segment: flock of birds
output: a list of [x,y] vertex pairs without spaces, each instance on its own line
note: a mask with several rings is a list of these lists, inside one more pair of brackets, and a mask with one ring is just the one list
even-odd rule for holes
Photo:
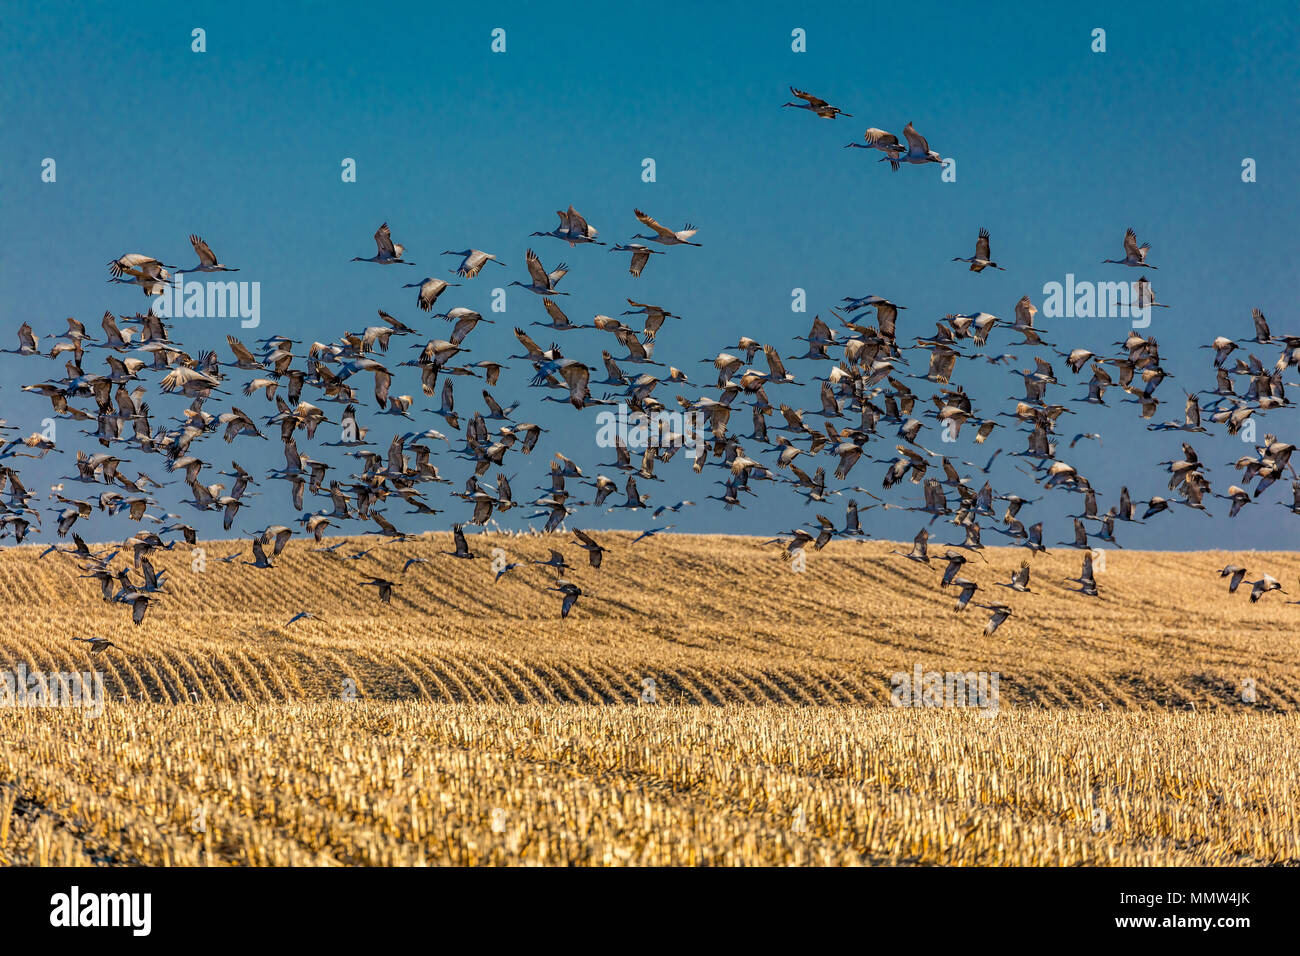
[[[1206,513],[1210,496],[1228,499],[1232,518],[1280,479],[1291,478],[1290,511],[1300,515],[1300,482],[1289,459],[1296,447],[1270,435],[1233,464],[1241,482],[1214,496],[1205,463],[1187,440],[1180,459],[1166,461],[1169,497],[1136,498],[1123,486],[1117,504],[1100,513],[1094,484],[1060,456],[1058,426],[1073,404],[1105,406],[1108,391],[1120,389],[1152,430],[1205,434],[1200,396],[1209,396],[1208,421],[1235,435],[1249,419],[1290,404],[1283,375],[1300,362],[1300,336],[1272,334],[1263,314],[1255,309],[1253,337],[1213,339],[1213,389],[1186,392],[1181,419],[1156,421],[1166,371],[1157,341],[1132,330],[1110,355],[1079,347],[1061,351],[1044,339],[1029,295],[1016,302],[1010,322],[987,312],[949,314],[929,332],[900,333],[902,306],[876,295],[848,296],[831,312],[840,328],[814,317],[801,355],[783,356],[776,343],[744,337],[709,359],[717,382],[699,384],[654,357],[672,310],[631,299],[623,315],[574,324],[558,302],[568,264],[549,270],[531,248],[524,256],[528,281],[510,282],[538,296],[539,325],[566,342],[544,348],[521,327],[513,328],[522,353],[468,363],[468,338],[487,317],[463,305],[433,314],[447,323],[446,338],[432,336],[380,309],[378,324],[310,344],[277,334],[247,344],[227,334],[228,360],[209,350],[189,352],[152,309],[127,317],[104,312],[99,338],[73,317],[47,348],[26,321],[11,352],[37,363],[62,358],[64,374],[21,387],[49,401],[55,419],[78,422],[102,450],[75,449],[75,471],[52,487],[48,506],[59,540],[44,552],[66,554],[101,588],[103,600],[130,608],[136,625],[167,590],[166,571],[153,567],[158,553],[198,538],[181,514],[158,509],[164,488],[179,486],[190,496],[168,498],[199,512],[219,512],[228,531],[263,481],[282,482],[298,520],[251,531],[251,569],[270,571],[294,534],[311,535],[321,553],[352,562],[410,538],[393,508],[424,517],[443,513],[428,498],[443,478],[434,442],[446,444],[441,454],[474,467],[462,490],[447,495],[467,515],[453,526],[452,560],[476,559],[464,527],[494,524],[493,514],[529,506],[548,532],[558,530],[582,507],[598,509],[622,491],[609,508],[648,512],[653,520],[696,504],[688,500],[654,507],[640,488],[685,445],[660,417],[658,438],[642,451],[617,442],[614,461],[583,467],[556,449],[549,462],[549,483],[520,502],[506,473],[507,456],[529,456],[547,429],[514,415],[529,392],[574,410],[620,405],[646,416],[676,409],[704,417],[708,431],[688,455],[695,475],[715,475],[719,493],[706,495],[730,511],[767,488],[791,492],[818,506],[851,492],[842,528],[825,515],[775,538],[789,560],[836,539],[863,539],[861,513],[873,507],[905,509],[929,517],[904,559],[927,566],[945,563],[938,587],[958,589],[957,612],[973,603],[991,612],[984,632],[991,635],[1014,611],[1006,602],[975,602],[984,585],[966,576],[986,528],[1035,554],[1047,551],[1042,519],[1026,527],[1022,510],[1043,499],[996,492],[987,478],[1000,447],[983,467],[929,450],[919,442],[923,428],[938,428],[952,442],[967,425],[980,445],[999,429],[1018,429],[1025,437],[1019,467],[1044,493],[1078,496],[1072,538],[1056,544],[1083,551],[1076,593],[1098,598],[1092,542],[1118,546],[1116,527],[1147,522],[1177,506]],[[43,527],[40,501],[18,474],[17,459],[71,452],[39,430],[0,447],[0,535],[21,542],[32,524]],[[1003,333],[1036,352],[1032,368],[1012,369],[1024,384],[1012,407],[988,411],[958,382],[959,369],[981,361],[1008,366],[1017,357],[985,349]],[[198,264],[182,270],[148,254],[128,253],[109,262],[110,282],[137,285],[146,296],[159,295],[176,272],[233,272],[199,236],[190,235]],[[672,246],[697,247],[695,227],[669,228],[638,208],[633,215],[645,229],[610,250],[630,254],[633,278]],[[432,276],[401,287],[416,290],[416,307],[431,314],[444,294],[505,263],[494,254],[470,247],[441,253],[458,259],[453,282]],[[228,445],[279,438],[285,465],[258,477],[234,462],[214,475],[216,434]],[[903,139],[872,127],[857,146],[879,150],[893,166],[944,162],[909,122]],[[93,551],[73,528],[96,511],[143,526],[117,548]],[[604,245],[596,229],[570,204],[554,229],[531,233],[578,247]],[[561,550],[544,559],[565,618],[583,595]],[[414,266],[385,223],[375,233],[376,254],[353,262]],[[411,567],[430,559],[410,556],[396,579],[362,574],[357,582],[387,604]],[[374,547],[345,554],[346,540],[324,547],[325,530],[358,527],[380,539]],[[441,418],[440,427],[392,428],[382,455],[374,438],[381,419],[416,421],[413,411]],[[417,396],[392,390],[401,368],[416,369],[423,397],[439,396],[438,408],[416,408]],[[971,257],[953,257],[974,272],[995,268],[988,231],[979,230]],[[189,401],[179,416],[162,422],[149,406],[150,387]],[[1102,261],[1150,270],[1149,247],[1127,230],[1123,258]],[[601,349],[599,365],[573,356],[590,346],[586,331],[609,334],[626,356]],[[878,493],[846,482],[862,459],[884,466]],[[785,362],[807,361],[819,406],[807,411],[795,397],[804,385]],[[574,542],[596,571],[609,551],[589,531],[573,530]],[[456,409],[456,379],[482,379],[481,407]],[[851,115],[793,87],[794,106],[827,118]],[[930,527],[942,517],[956,531],[941,560],[929,554]],[[490,392],[522,365],[528,382],[507,402]],[[1231,355],[1244,345],[1281,347],[1275,364]],[[900,504],[883,496],[906,481],[922,490],[921,504]],[[1002,587],[1030,595],[1030,564],[1026,560]],[[1282,586],[1268,574],[1252,583],[1251,602]],[[409,337],[417,357],[395,363],[388,349]],[[1247,570],[1230,565],[1221,572],[1235,593]],[[1137,285],[1138,305],[1158,305],[1145,277]],[[354,459],[351,469],[324,460],[328,448]],[[1048,354],[1058,356],[1078,385],[1058,376]],[[522,565],[493,561],[494,581]],[[883,457],[870,457],[868,447],[885,442],[894,448]],[[130,460],[131,453],[156,457],[156,470]],[[1058,399],[1048,391],[1082,387],[1087,393]],[[1098,432],[1079,432],[1068,445],[1102,438]],[[676,526],[646,527],[637,542]],[[252,411],[249,402],[268,402],[270,415]],[[115,644],[87,638],[96,654]],[[246,556],[238,551],[218,559],[229,564]],[[594,492],[579,501],[574,484]],[[999,522],[994,501],[1007,502]],[[732,428],[748,417],[749,433]],[[0,433],[19,430],[0,419]]]

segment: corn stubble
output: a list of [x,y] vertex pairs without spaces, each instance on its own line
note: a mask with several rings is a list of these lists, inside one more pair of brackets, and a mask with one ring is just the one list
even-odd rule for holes
[[[543,558],[566,537],[470,536],[481,562],[432,557],[451,540],[434,534],[346,564],[293,541],[272,576],[213,561],[225,546],[209,545],[208,571],[193,573],[181,548],[155,562],[172,568],[168,593],[139,628],[85,585],[70,561],[23,548],[0,552],[0,594],[13,616],[0,641],[0,669],[105,670],[107,701],[98,719],[67,709],[0,709],[0,865],[915,864],[1000,865],[1297,864],[1300,860],[1297,638],[1276,619],[1299,608],[1229,597],[1208,570],[1232,555],[1109,552],[1100,601],[1063,592],[1058,581],[1077,574],[1078,551],[1035,557],[1032,596],[992,587],[1019,566],[1024,550],[992,549],[973,573],[1017,612],[990,640],[978,612],[955,615],[933,572],[887,555],[889,544],[832,542],[800,575],[750,539],[662,536],[631,548],[629,535],[598,535],[612,550],[600,572],[574,567],[585,598],[562,623],[549,572],[529,565],[492,585],[489,550],[500,545],[513,561]],[[923,669],[1000,672],[999,715],[989,720],[969,710],[888,707],[891,673]],[[354,583],[364,571],[404,581],[387,607]],[[1300,558],[1252,554],[1254,564],[1293,579]],[[123,649],[91,658],[70,636],[107,636]],[[414,554],[434,559],[402,576],[401,563]],[[648,676],[659,704],[638,706]],[[1244,678],[1255,681],[1251,704],[1239,692]],[[304,608],[318,617],[284,625]]]
[[613,865],[862,864],[1190,865],[1300,862],[1299,778],[1290,743],[1300,727],[1291,715],[1017,712],[986,720],[969,713],[852,707],[524,706],[343,702],[269,705],[116,706],[94,721],[66,710],[24,711],[8,717],[0,755],[0,864],[302,865],[547,864]]

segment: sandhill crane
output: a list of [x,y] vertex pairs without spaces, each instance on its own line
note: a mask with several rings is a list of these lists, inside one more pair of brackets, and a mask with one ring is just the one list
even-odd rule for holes
[[821,118],[834,119],[839,115],[847,117],[852,116],[822,99],[805,91],[799,90],[791,86],[790,90],[792,95],[805,102],[789,102],[782,104],[782,107],[793,107],[811,111]]
[[229,267],[219,263],[216,256],[206,242],[195,234],[190,234],[189,239],[199,259],[198,265],[191,269],[179,269],[175,270],[177,274],[193,272],[224,272],[241,271],[237,268]]
[[543,299],[543,305],[551,321],[547,323],[535,322],[529,324],[535,326],[560,331],[568,331],[593,327],[574,324],[553,299],[548,297]]
[[894,134],[877,128],[868,128],[864,134],[865,143],[850,142],[843,148],[856,148],[873,149],[886,153],[879,161],[889,161],[893,170],[897,171],[900,167],[899,158],[906,150]]
[[1030,566],[1028,561],[1022,561],[1018,570],[1012,573],[1010,584],[998,582],[998,586],[1006,587],[1013,590],[1024,593],[1031,593],[1029,588],[1030,572]]
[[954,577],[951,583],[961,589],[954,611],[961,612],[966,610],[975,592],[981,589],[977,582],[961,577]]
[[142,592],[134,591],[122,596],[122,602],[132,605],[132,620],[137,626],[141,624],[146,614],[148,607],[158,598]]
[[688,222],[683,230],[673,231],[662,225],[652,217],[639,209],[635,209],[634,214],[641,223],[654,231],[655,235],[646,235],[640,234],[634,235],[632,239],[643,239],[660,243],[666,245],[685,245],[698,246],[702,244],[688,241],[699,231]]
[[635,510],[643,509],[648,507],[649,494],[639,493],[635,477],[628,476],[625,487],[626,499],[624,503],[614,505],[606,511],[610,512],[623,508]]
[[568,242],[571,247],[581,243],[588,243],[602,245],[606,244],[595,240],[598,230],[588,224],[586,220],[570,205],[567,211],[556,211],[561,223],[557,228],[549,232],[533,232],[530,236],[548,236],[558,238]]
[[381,602],[385,604],[390,604],[392,593],[392,589],[400,585],[396,582],[382,578],[368,577],[364,581],[358,582],[359,586],[374,586],[378,588],[378,595]]
[[626,244],[616,244],[608,251],[615,252],[632,252],[632,256],[629,269],[629,273],[634,277],[639,277],[652,254],[664,254],[662,250],[651,249],[644,245],[637,243],[630,243]]
[[559,578],[554,587],[550,587],[546,590],[558,591],[564,594],[561,609],[561,617],[566,618],[577,602],[578,598],[582,596],[583,592],[576,584]]
[[[1091,549],[1087,539],[1087,532],[1085,527],[1079,517],[1074,517],[1073,521],[1074,533],[1074,542],[1058,541],[1057,544],[1082,549]],[[1093,508],[1095,513],[1095,500],[1094,498]]]
[[[659,306],[640,302],[628,298],[627,302],[635,308],[623,311],[623,315],[641,314],[645,315],[643,334],[647,342],[654,340],[655,336],[668,317],[681,320],[681,316],[673,313]],[[754,343],[755,349],[760,347],[758,343]]]
[[783,544],[783,550],[782,557],[787,561],[792,561],[798,556],[803,556],[803,550],[806,545],[814,540],[812,535],[804,529],[798,528],[787,532],[792,535],[791,540],[783,542],[780,538],[773,539],[770,543],[775,544]]
[[1144,521],[1152,516],[1161,512],[1169,510],[1169,502],[1165,499],[1159,496],[1152,496],[1147,502],[1148,506],[1143,515],[1141,520]]
[[167,392],[179,390],[188,397],[206,397],[209,392],[218,390],[221,380],[196,369],[181,366],[176,368],[161,379],[160,384],[163,390]]
[[1255,333],[1254,338],[1242,341],[1251,341],[1261,344],[1268,344],[1273,341],[1267,321],[1265,316],[1259,308],[1252,309],[1252,317]]
[[[587,552],[590,566],[597,569],[601,567],[603,556],[609,549],[599,545],[588,533],[574,528],[573,534],[578,538],[578,546]],[[634,489],[634,485],[629,486]]]
[[[54,440],[38,432],[34,432],[25,438],[11,440],[0,452],[0,459],[8,457],[28,457],[42,459],[48,454],[56,449]],[[32,455],[20,452],[11,452],[11,449],[20,444],[38,450],[38,454]]]
[[997,603],[987,605],[979,604],[978,606],[992,612],[984,630],[984,636],[991,636],[1005,620],[1012,616],[1013,610],[1009,605]]
[[955,580],[956,576],[968,559],[964,555],[958,554],[952,551],[948,551],[945,555],[945,559],[948,563],[944,571],[940,582],[940,586],[945,588]]
[[[155,264],[148,263],[139,267],[140,275],[128,279],[112,277],[107,281],[111,283],[126,284],[135,284],[139,286],[143,294],[147,296],[162,296],[172,278],[172,274],[167,269]],[[56,346],[50,357],[53,357],[63,351],[73,350],[80,356],[81,342],[79,340],[73,344]]]
[[1131,227],[1126,230],[1124,241],[1125,258],[1121,260],[1102,259],[1102,263],[1119,264],[1134,267],[1156,268],[1145,261],[1150,248],[1149,244],[1139,245],[1135,231]]
[[1081,584],[1080,588],[1066,589],[1092,597],[1099,597],[1099,590],[1095,580],[1093,565],[1092,553],[1090,551],[1083,554],[1082,567],[1080,577],[1066,580]]
[[558,551],[554,549],[549,549],[549,555],[548,559],[544,561],[538,560],[532,561],[531,563],[556,569],[557,574],[561,574],[565,571],[571,569],[571,565],[566,562],[562,554]]
[[969,271],[978,273],[989,267],[1002,271],[1006,270],[990,259],[990,235],[987,229],[981,228],[978,234],[974,256],[968,258],[954,257],[952,261],[966,262],[970,264]]
[[1221,368],[1231,353],[1238,348],[1237,342],[1224,336],[1218,336],[1208,345],[1198,346],[1203,349],[1207,348],[1215,351],[1215,355],[1214,368]]
[[461,524],[457,524],[453,526],[453,534],[455,545],[455,551],[439,551],[439,554],[444,554],[462,559],[471,559],[477,556],[470,551]]
[[373,236],[377,246],[377,254],[371,258],[353,257],[352,261],[372,262],[379,264],[407,264],[414,265],[415,263],[406,261],[402,257],[405,247],[392,241],[391,233],[388,225],[385,221]]
[[442,255],[455,255],[463,257],[458,268],[450,271],[463,278],[472,278],[476,277],[489,260],[496,262],[500,265],[506,265],[498,259],[496,255],[475,249],[469,249],[461,251],[444,251]]
[[564,380],[569,392],[568,402],[581,411],[591,399],[589,386],[591,368],[573,359],[559,359],[544,362],[540,367],[538,373],[533,380],[533,385],[540,385],[550,376],[558,372]]
[[1230,576],[1229,585],[1229,593],[1235,593],[1247,572],[1246,568],[1229,564],[1224,567],[1219,573],[1221,578]]
[[675,527],[674,523],[664,526],[645,530],[630,543],[635,544],[642,540],[665,532]]
[[898,157],[899,161],[911,164],[919,164],[934,163],[945,164],[946,162],[937,152],[930,149],[926,138],[919,133],[910,121],[904,129],[904,136],[908,144],[908,150]]
[[90,645],[90,651],[93,655],[97,655],[101,654],[109,648],[115,648],[120,649],[117,645],[105,638],[100,637],[90,638],[84,638],[74,637],[72,640],[86,643]]
[[922,528],[915,537],[911,552],[902,552],[892,548],[890,553],[899,554],[909,559],[929,566],[930,560],[928,553],[928,540],[930,535],[927,529]]
[[461,283],[450,283],[440,279],[427,277],[418,283],[403,284],[402,288],[416,288],[420,290],[418,294],[417,303],[420,309],[429,312],[443,292],[450,286],[459,286]]
[[254,561],[250,562],[245,561],[240,563],[260,569],[268,569],[274,566],[265,553],[262,542],[260,538],[252,538],[252,549],[254,557]]
[[108,263],[112,279],[122,281],[133,281],[121,279],[125,275],[129,275],[134,280],[152,281],[167,278],[166,269],[175,269],[175,266],[166,265],[156,258],[142,254],[130,253],[113,260]]
[[1214,496],[1226,499],[1232,502],[1231,508],[1228,517],[1234,518],[1245,505],[1252,503],[1251,494],[1239,486],[1234,485],[1230,486],[1226,495],[1217,494]]
[[539,258],[530,248],[526,253],[526,263],[531,279],[530,285],[514,280],[509,285],[517,285],[530,291],[543,296],[561,294],[566,295],[569,293],[557,291],[555,287],[568,271],[567,264],[561,263],[556,270],[549,273],[545,270]]
[[1255,603],[1265,594],[1271,591],[1276,590],[1283,594],[1289,593],[1281,588],[1281,583],[1270,575],[1264,574],[1261,579],[1252,583],[1252,589],[1250,595],[1250,602]]
[[1156,301],[1154,294],[1149,281],[1144,274],[1137,281],[1135,288],[1135,302],[1132,307],[1140,310],[1153,307],[1170,308],[1170,306]]
[[23,322],[19,327],[18,331],[19,347],[15,349],[5,349],[0,351],[11,354],[26,355],[36,355],[41,354],[38,342],[38,337],[34,335],[32,327],[28,322]]

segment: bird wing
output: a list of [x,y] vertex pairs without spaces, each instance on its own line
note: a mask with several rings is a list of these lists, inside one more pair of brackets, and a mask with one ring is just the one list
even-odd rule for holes
[[927,140],[915,129],[910,121],[904,129],[904,136],[909,145],[909,152],[924,155],[930,152]]
[[644,225],[655,231],[660,236],[666,238],[676,238],[677,233],[663,226],[655,219],[639,209],[635,209],[634,212],[638,220]]
[[821,108],[829,105],[826,101],[805,91],[799,90],[791,86],[790,89],[793,95],[808,102],[813,108]]
[[467,278],[472,278],[478,275],[488,260],[487,254],[477,250],[471,250],[470,254],[466,256],[456,273],[460,276]]
[[532,250],[527,250],[526,255],[526,264],[534,285],[545,288],[549,288],[550,284],[550,279],[538,257]]
[[588,394],[589,370],[583,365],[579,363],[574,363],[565,367],[562,374],[569,386],[571,400],[584,400]]
[[391,239],[391,233],[388,225],[385,221],[379,228],[374,236],[377,246],[378,252],[381,257],[387,258],[396,257],[394,245]]
[[876,148],[901,145],[895,135],[884,130],[874,128],[870,128],[864,132],[864,138],[868,144]]
[[1124,240],[1124,248],[1127,257],[1134,258],[1139,260],[1143,258],[1143,254],[1139,248],[1136,233],[1132,228],[1127,228]]
[[218,260],[204,240],[196,235],[191,234],[189,238],[202,266],[213,266],[217,265]]
[[567,316],[553,299],[545,296],[543,303],[545,309],[555,325],[560,326],[569,326],[571,323]]
[[516,337],[525,349],[529,356],[538,356],[543,352],[539,347],[524,330],[516,326],[514,333]]
[[649,259],[650,255],[649,250],[643,249],[638,249],[633,254],[630,266],[630,273],[635,277],[639,277]]
[[1015,328],[1019,330],[1032,327],[1034,315],[1037,310],[1033,305],[1028,295],[1024,295],[1017,303],[1015,307]]
[[227,335],[226,340],[237,360],[248,363],[255,363],[256,359],[248,348],[241,342],[232,335]]
[[595,236],[597,232],[594,228],[590,227],[584,217],[576,211],[572,205],[570,205],[567,212],[570,233],[576,233],[585,237],[590,238]]

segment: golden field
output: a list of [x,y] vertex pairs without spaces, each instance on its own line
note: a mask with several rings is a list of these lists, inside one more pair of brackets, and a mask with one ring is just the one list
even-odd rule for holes
[[[1241,682],[1255,680],[1257,710],[1300,710],[1300,605],[1294,605],[1300,554],[1161,553],[1108,550],[1098,600],[1071,593],[1064,579],[1078,576],[1082,552],[1063,548],[1031,559],[1031,595],[999,587],[1029,554],[1025,549],[989,548],[987,565],[974,553],[961,573],[984,586],[973,601],[1008,603],[1016,613],[989,639],[982,634],[989,613],[973,606],[957,615],[955,588],[939,589],[940,557],[933,570],[888,553],[907,544],[835,542],[809,555],[805,573],[793,573],[775,548],[750,537],[660,535],[632,546],[630,533],[597,533],[608,553],[600,570],[591,569],[570,536],[469,535],[477,559],[460,560],[437,554],[453,548],[449,533],[384,546],[359,561],[311,552],[312,542],[291,541],[271,571],[216,560],[241,549],[250,561],[248,541],[207,543],[205,572],[197,573],[187,545],[153,555],[157,569],[168,569],[166,591],[137,628],[127,606],[104,603],[96,580],[83,578],[71,558],[29,547],[0,551],[0,597],[9,622],[0,634],[0,668],[21,661],[45,671],[84,669],[91,656],[70,637],[107,637],[122,648],[99,657],[111,696],[162,702],[338,699],[349,678],[362,699],[561,703],[637,701],[648,675],[666,703],[770,702],[782,704],[887,703],[892,673],[914,669],[1000,672],[1003,705],[1056,707],[1242,707]],[[568,577],[585,590],[567,621],[562,619],[552,569],[525,564],[494,584],[490,566],[495,546],[513,563],[541,559],[555,546],[574,567]],[[1276,576],[1292,594],[1269,593],[1252,606],[1246,584],[1232,596],[1216,571],[1230,561]],[[369,574],[399,581],[388,607],[360,583]],[[349,555],[379,542],[352,538],[336,553]],[[318,616],[285,626],[301,610]],[[400,571],[410,556],[430,561]]]
[[[10,624],[0,635],[0,670],[104,671],[107,705],[97,719],[68,708],[0,708],[0,864],[981,864],[1255,864],[1300,862],[1298,607],[1275,592],[1250,605],[1247,585],[1231,596],[1216,571],[1230,561],[1276,576],[1294,593],[1300,555],[1107,551],[1098,600],[1066,591],[1082,553],[1066,548],[1032,558],[1031,595],[997,587],[1029,552],[989,548],[987,564],[974,554],[962,573],[983,585],[974,601],[1009,603],[1016,613],[990,638],[982,608],[954,613],[955,589],[939,590],[939,572],[889,554],[891,543],[833,542],[794,574],[775,548],[752,538],[661,535],[632,546],[629,533],[596,533],[610,552],[596,571],[568,536],[469,535],[476,560],[453,560],[447,533],[385,546],[357,561],[311,552],[312,543],[294,540],[269,572],[218,561],[248,542],[208,542],[202,573],[185,545],[153,556],[168,585],[139,628],[64,556],[25,546],[0,552],[0,585]],[[1000,674],[996,718],[967,710],[889,707],[892,673],[925,670]],[[563,552],[584,595],[564,621],[552,570],[527,564],[553,547]],[[490,565],[495,547],[522,565],[494,585]],[[121,647],[93,657],[70,637],[106,636]],[[398,580],[391,605],[381,604],[363,574]],[[349,539],[339,554],[373,546],[375,539]],[[640,704],[646,679],[653,680],[657,705]],[[300,610],[317,617],[285,625]]]
[[1295,716],[1136,712],[1004,711],[991,721],[960,711],[854,707],[512,705],[332,702],[303,704],[122,705],[93,720],[69,710],[28,710],[6,718],[0,756],[0,864],[307,865],[530,864],[872,864],[1179,865],[1300,863],[1300,778],[1293,744],[1300,722]]

